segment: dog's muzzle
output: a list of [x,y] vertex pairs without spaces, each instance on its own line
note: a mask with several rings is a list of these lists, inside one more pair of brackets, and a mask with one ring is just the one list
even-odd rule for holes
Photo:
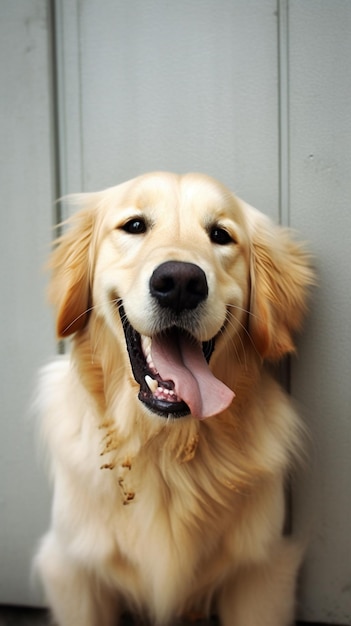
[[138,397],[150,410],[164,417],[182,417],[190,414],[200,419],[220,413],[228,407],[235,394],[213,375],[208,365],[215,346],[215,338],[201,343],[194,336],[192,332],[198,323],[200,309],[208,296],[208,286],[206,276],[203,270],[195,264],[176,261],[168,261],[160,265],[154,270],[149,283],[150,294],[155,306],[155,316],[158,320],[157,332],[150,336],[141,335],[129,323],[122,303],[118,304],[132,370],[135,379],[140,386]]

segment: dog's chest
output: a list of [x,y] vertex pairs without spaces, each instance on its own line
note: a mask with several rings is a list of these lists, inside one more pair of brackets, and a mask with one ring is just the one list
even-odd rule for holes
[[111,515],[110,531],[113,535],[116,554],[110,561],[116,582],[129,597],[143,597],[146,605],[160,607],[160,597],[162,597],[166,612],[172,608],[172,612],[183,606],[185,611],[191,590],[200,589],[207,585],[212,574],[212,563],[218,560],[218,552],[223,552],[220,542],[221,533],[218,533],[218,527],[223,521],[209,522],[207,508],[209,503],[204,502],[204,495],[190,479],[190,474],[180,469],[171,482],[163,475],[158,466],[151,461],[146,463],[135,461],[121,464],[109,473],[108,480],[115,480],[116,495],[119,499],[118,505]]

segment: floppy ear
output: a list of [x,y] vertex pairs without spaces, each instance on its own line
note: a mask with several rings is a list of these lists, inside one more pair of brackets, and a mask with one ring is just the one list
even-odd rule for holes
[[251,234],[251,300],[249,320],[249,331],[251,339],[262,358],[273,360],[278,359],[285,354],[294,351],[293,333],[300,328],[306,309],[307,291],[309,286],[314,283],[314,276],[310,264],[310,257],[303,247],[294,241],[289,230],[275,225],[268,218],[251,207],[247,207],[249,211],[249,218]]
[[57,310],[56,329],[58,337],[63,338],[68,336],[84,327],[88,320],[90,303],[90,251],[94,222],[94,212],[90,208],[81,211],[67,221],[68,230],[55,241],[56,246],[49,261],[49,267],[52,271],[51,281],[49,285],[49,299]]

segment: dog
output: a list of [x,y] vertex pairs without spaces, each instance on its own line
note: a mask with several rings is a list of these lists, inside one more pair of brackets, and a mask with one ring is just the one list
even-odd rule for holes
[[313,278],[309,255],[290,233],[241,200],[220,183],[204,174],[149,173],[101,192],[77,195],[72,199],[80,207],[57,242],[50,259],[51,277],[49,296],[56,312],[57,337],[72,337],[71,355],[60,357],[42,370],[38,395],[41,418],[41,434],[48,456],[54,491],[51,528],[41,542],[35,561],[55,622],[61,626],[114,626],[123,611],[130,611],[150,623],[161,626],[173,624],[185,615],[217,615],[222,626],[288,626],[294,615],[296,577],[303,554],[298,542],[283,533],[285,514],[285,481],[303,450],[303,428],[290,400],[265,365],[294,351],[293,333],[300,328]]

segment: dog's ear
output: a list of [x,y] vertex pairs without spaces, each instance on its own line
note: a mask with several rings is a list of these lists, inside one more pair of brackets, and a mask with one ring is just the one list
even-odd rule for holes
[[48,262],[52,273],[49,288],[49,299],[57,311],[56,325],[57,337],[64,338],[85,327],[89,314],[90,300],[91,244],[94,225],[94,212],[90,207],[81,211],[65,222],[65,233],[55,241],[55,247]]
[[251,248],[251,297],[249,321],[249,332],[256,349],[263,359],[276,360],[288,353],[294,352],[293,332],[300,328],[303,317],[306,311],[306,304],[308,288],[314,281],[314,275],[310,265],[310,256],[301,245],[295,242],[289,230],[275,225],[271,220],[251,207],[247,207],[249,212]]

